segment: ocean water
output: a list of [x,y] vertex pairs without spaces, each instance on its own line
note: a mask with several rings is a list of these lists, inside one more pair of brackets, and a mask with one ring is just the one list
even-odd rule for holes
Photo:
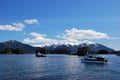
[[100,56],[104,56],[108,58],[109,62],[108,64],[93,64],[81,63],[80,59],[84,57],[80,57],[71,55],[54,55],[56,54],[51,55],[47,55],[47,57],[35,57],[35,55],[33,54],[15,55],[16,54],[10,55],[6,54],[6,55],[1,54],[0,57],[0,80],[120,80],[120,57],[119,57],[115,55],[102,55]]

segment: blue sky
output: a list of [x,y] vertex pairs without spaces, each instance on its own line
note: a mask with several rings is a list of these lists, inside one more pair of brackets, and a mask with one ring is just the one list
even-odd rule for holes
[[54,43],[58,44],[59,43],[64,43],[77,44],[85,41],[89,41],[98,43],[103,44],[116,50],[120,50],[120,45],[119,47],[120,41],[120,30],[119,32],[120,24],[120,0],[0,0],[0,37],[1,35],[0,42],[1,42],[9,40],[17,40],[21,42],[37,46],[53,44]]

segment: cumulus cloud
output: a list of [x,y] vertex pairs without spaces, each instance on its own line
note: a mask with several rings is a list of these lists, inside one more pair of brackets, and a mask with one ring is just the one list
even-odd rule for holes
[[25,26],[24,24],[20,23],[12,23],[12,25],[0,25],[0,30],[4,30],[13,31],[22,31]]
[[41,34],[34,32],[33,32],[28,35],[31,35],[33,38],[32,39],[28,38],[26,38],[22,41],[25,43],[30,43],[34,46],[46,46],[47,45],[48,46],[54,44],[69,44],[73,45],[77,44],[75,45],[79,44],[79,42],[75,40],[60,40],[54,39],[46,38],[46,35],[45,34]]
[[73,29],[67,30],[69,29],[65,30],[66,34],[58,35],[60,37],[66,40],[76,40],[89,39],[109,39],[109,36],[105,33],[98,32],[90,29],[88,30],[80,30],[75,28],[71,28]]
[[30,43],[35,46],[42,46],[56,44],[66,44],[77,45],[81,43],[87,42],[88,43],[94,43],[87,40],[92,39],[109,39],[109,36],[105,33],[98,32],[93,30],[80,30],[75,28],[71,28],[73,29],[67,30],[69,29],[65,30],[65,34],[59,35],[56,36],[62,39],[59,40],[55,39],[47,38],[47,35],[43,34],[41,34],[34,32],[30,33],[29,35],[33,37],[34,38],[25,38],[23,41],[23,42],[28,43]]
[[32,33],[28,34],[34,38],[25,38],[23,41],[23,42],[28,43],[30,43],[34,45],[35,46],[42,46],[49,45],[47,46],[54,44],[68,44],[75,45],[76,43],[76,45],[80,43],[76,40],[59,40],[55,39],[47,38],[47,35],[43,34],[41,34],[34,32],[30,32]]
[[48,45],[47,46],[54,44],[60,44],[58,45],[63,44],[77,45],[81,43],[85,43],[83,42],[88,43],[94,43],[92,42],[87,40],[81,41],[71,39],[73,40],[61,40],[46,38],[48,36],[44,34],[35,33],[37,32],[31,32],[33,33],[28,34],[33,37],[32,39],[28,38],[26,38],[22,41],[25,43],[29,43],[33,45],[34,46],[38,46],[36,47],[40,46],[38,47],[44,46]]
[[40,34],[35,32],[32,32],[28,35],[32,35],[30,36],[35,37],[33,39],[27,38],[24,39],[23,42],[28,43],[38,44],[45,45],[53,44],[54,41],[56,44],[57,40],[52,39],[48,38],[45,37],[48,36],[44,34]]
[[38,20],[36,19],[27,19],[29,20],[25,20],[23,21],[27,24],[39,24]]

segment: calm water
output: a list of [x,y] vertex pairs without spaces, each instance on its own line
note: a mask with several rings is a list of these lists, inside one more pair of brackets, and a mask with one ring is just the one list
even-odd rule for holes
[[82,57],[66,55],[49,55],[46,57],[38,58],[36,57],[32,54],[26,54],[24,55],[0,55],[0,80],[120,80],[120,57],[119,57],[115,55],[103,55],[105,56],[109,59],[110,63],[106,64],[89,64],[81,63],[80,59],[82,58]]

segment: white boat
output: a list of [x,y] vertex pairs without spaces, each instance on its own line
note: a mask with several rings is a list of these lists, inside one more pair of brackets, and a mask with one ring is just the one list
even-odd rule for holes
[[46,57],[46,55],[39,52],[34,55],[37,57]]
[[86,57],[85,55],[83,59],[81,59],[81,62],[86,63],[102,63],[103,64],[108,62],[108,59],[104,57],[91,55],[89,54],[86,55]]

